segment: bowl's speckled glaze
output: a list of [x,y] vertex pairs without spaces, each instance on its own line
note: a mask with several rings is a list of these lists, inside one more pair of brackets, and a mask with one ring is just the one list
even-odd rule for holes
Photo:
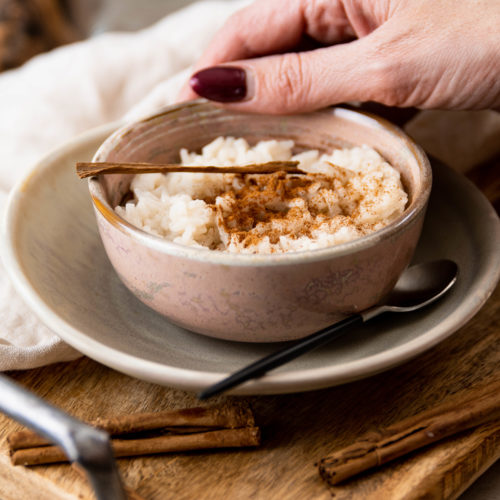
[[425,154],[398,128],[379,118],[346,109],[336,108],[303,115],[273,116],[240,114],[218,108],[204,101],[195,101],[171,107],[158,114],[122,128],[109,137],[97,151],[94,161],[177,162],[180,147],[196,150],[219,135],[245,137],[251,144],[266,138],[294,139],[298,150],[315,148],[327,151],[339,147],[367,144],[375,149],[400,171],[410,199],[404,215],[385,228],[355,241],[318,250],[275,255],[252,255],[232,254],[179,245],[146,233],[120,218],[113,210],[128,190],[132,176],[116,174],[90,178],[89,185],[100,233],[110,261],[126,286],[143,302],[176,323],[195,332],[230,340],[257,342],[285,341],[302,337],[326,326],[348,314],[374,305],[388,293],[410,261],[420,234],[431,185],[431,169]]

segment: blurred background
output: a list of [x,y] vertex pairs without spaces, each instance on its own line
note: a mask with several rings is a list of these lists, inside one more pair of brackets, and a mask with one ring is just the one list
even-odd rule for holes
[[105,31],[133,31],[148,26],[168,14],[193,2],[193,0],[0,0],[0,71],[17,67],[35,55],[64,44],[74,42]]
[[[195,1],[196,0],[100,0],[101,7],[96,17],[92,28],[95,33],[112,30],[122,30],[129,31],[139,29],[147,26],[160,19],[169,13],[179,9]],[[87,4],[86,0],[69,0],[73,3],[80,4]],[[88,0],[91,2],[95,0]]]

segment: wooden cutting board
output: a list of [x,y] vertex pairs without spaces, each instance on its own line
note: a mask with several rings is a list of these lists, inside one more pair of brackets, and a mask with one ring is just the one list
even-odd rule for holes
[[[262,447],[250,450],[194,452],[118,460],[125,484],[147,500],[182,499],[351,499],[399,500],[456,498],[500,456],[500,420],[465,432],[333,488],[328,488],[320,478],[315,464],[321,457],[352,442],[363,433],[381,428],[443,402],[454,395],[473,396],[476,387],[500,378],[500,286],[479,313],[465,326],[435,348],[402,366],[370,378],[338,387],[308,393],[259,397],[219,397],[214,403],[227,404],[243,399],[250,403],[263,433]],[[71,414],[85,420],[127,413],[187,407],[199,405],[193,394],[140,381],[107,368],[86,358],[9,375],[37,394]],[[85,480],[68,465],[41,466],[33,468],[10,465],[5,439],[6,435],[20,428],[19,424],[0,414],[0,499],[72,500],[94,498]],[[490,169],[491,181],[482,174],[473,179],[485,188],[491,200],[498,205],[498,169]]]
[[[216,499],[224,497],[234,499],[260,498],[299,499],[309,498],[322,499],[380,499],[455,498],[500,456],[500,421],[461,434],[359,478],[330,489],[319,478],[315,462],[335,449],[348,444],[365,431],[374,430],[438,404],[453,395],[474,393],[475,387],[500,378],[500,286],[476,317],[447,340],[425,354],[400,367],[368,379],[329,389],[301,394],[244,398],[220,397],[217,402],[230,404],[234,399],[244,399],[250,402],[263,433],[262,447],[254,450],[196,452],[118,460],[125,484],[147,499]],[[192,394],[143,382],[109,369],[86,358],[9,375],[39,395],[70,413],[84,419],[135,412],[194,406],[198,403]],[[0,415],[0,496],[1,500],[35,499],[92,499],[92,493],[85,481],[68,465],[42,466],[30,469],[10,466],[4,437],[21,426],[6,417]]]

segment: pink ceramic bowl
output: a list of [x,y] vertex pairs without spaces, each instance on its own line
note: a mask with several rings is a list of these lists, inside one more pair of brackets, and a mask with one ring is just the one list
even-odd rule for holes
[[275,255],[232,254],[180,245],[146,233],[122,219],[113,210],[130,188],[131,175],[114,174],[90,178],[89,185],[101,237],[110,260],[124,284],[142,301],[175,323],[198,333],[230,340],[254,342],[284,341],[302,337],[326,326],[349,314],[376,304],[389,292],[410,261],[418,240],[431,187],[431,169],[425,154],[401,130],[382,119],[350,110],[338,108],[302,115],[274,116],[240,114],[218,108],[204,101],[195,101],[168,108],[158,114],[121,128],[104,142],[94,157],[94,161],[177,162],[180,147],[196,150],[220,135],[243,136],[251,143],[267,138],[293,139],[298,150],[315,148],[322,150],[364,144],[373,147],[401,172],[403,183],[409,195],[408,207],[403,215],[386,228],[354,241],[318,250]]

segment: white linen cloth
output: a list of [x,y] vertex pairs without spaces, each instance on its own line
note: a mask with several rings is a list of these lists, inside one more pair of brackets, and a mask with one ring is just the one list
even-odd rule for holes
[[[3,207],[9,190],[40,158],[72,137],[90,128],[122,118],[135,119],[160,107],[174,102],[178,92],[189,74],[188,68],[197,59],[226,18],[246,2],[207,1],[194,4],[168,16],[149,28],[135,33],[108,33],[37,56],[20,68],[0,74],[0,202]],[[0,371],[32,368],[56,362],[75,359],[81,355],[61,340],[31,312],[13,288],[1,263],[0,265]]]
[[[131,120],[152,112],[159,107],[175,102],[176,95],[189,74],[189,68],[202,52],[215,32],[230,14],[247,2],[238,0],[234,2],[209,1],[195,4],[168,16],[149,28],[135,33],[117,33],[105,34],[37,56],[21,68],[0,74],[0,201],[2,205],[14,183],[29,170],[31,166],[48,152],[82,131],[124,117]],[[62,341],[37,319],[14,290],[0,264],[0,370],[25,369],[77,358],[80,354]],[[460,163],[459,168],[464,170],[478,159],[476,151],[481,151],[480,159],[487,157],[491,149],[497,147],[500,125],[499,115],[492,112],[458,113],[451,118],[430,112],[417,117],[410,126],[411,133],[418,141],[420,129],[423,144],[435,155],[450,163],[453,156],[453,144],[459,143],[460,151],[455,157],[468,158],[468,164]],[[468,131],[456,142],[457,126],[460,122],[466,124]],[[484,122],[489,123],[484,134],[473,133],[481,126]],[[440,133],[432,128],[437,122]],[[449,123],[455,124],[450,134]]]

